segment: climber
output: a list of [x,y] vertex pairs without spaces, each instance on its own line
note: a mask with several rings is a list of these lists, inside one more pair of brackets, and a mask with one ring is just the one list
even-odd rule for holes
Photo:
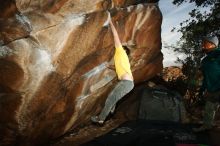
[[116,104],[119,100],[133,89],[134,85],[132,73],[130,67],[129,59],[120,41],[117,31],[114,26],[111,19],[110,13],[108,11],[108,19],[107,21],[111,28],[113,34],[115,47],[114,61],[116,73],[119,81],[112,91],[110,93],[107,98],[105,102],[105,105],[101,112],[98,116],[92,116],[91,118],[92,122],[100,124],[103,124],[106,118],[109,114],[114,112]]
[[213,127],[215,112],[217,109],[219,104],[220,98],[220,81],[219,83],[220,77],[220,48],[218,48],[219,41],[216,35],[211,37],[205,37],[202,42],[202,50],[208,55],[202,60],[201,65],[201,69],[203,76],[203,83],[200,89],[199,95],[203,96],[206,100],[204,112],[203,124],[201,127],[197,128],[194,129],[195,132],[198,132],[210,129]]

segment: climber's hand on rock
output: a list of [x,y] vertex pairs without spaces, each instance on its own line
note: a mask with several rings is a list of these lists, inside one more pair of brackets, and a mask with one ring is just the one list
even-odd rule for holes
[[107,11],[107,19],[103,25],[103,27],[105,27],[109,26],[109,23],[111,23],[111,16],[109,11]]
[[108,69],[115,70],[115,66],[111,64],[110,63],[107,67]]

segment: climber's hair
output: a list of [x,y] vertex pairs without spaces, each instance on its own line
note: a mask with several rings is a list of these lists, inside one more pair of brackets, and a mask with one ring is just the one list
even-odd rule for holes
[[130,49],[126,46],[123,46],[123,48],[126,52],[126,53],[129,57],[130,53]]

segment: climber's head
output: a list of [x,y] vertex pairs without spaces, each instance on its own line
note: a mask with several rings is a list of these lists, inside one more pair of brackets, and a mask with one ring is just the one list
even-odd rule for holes
[[127,46],[123,45],[123,49],[125,50],[127,55],[129,56],[130,54],[130,50]]
[[210,37],[204,37],[202,43],[202,48],[205,53],[211,52],[212,51],[218,47],[219,41],[217,37],[218,36],[212,36]]

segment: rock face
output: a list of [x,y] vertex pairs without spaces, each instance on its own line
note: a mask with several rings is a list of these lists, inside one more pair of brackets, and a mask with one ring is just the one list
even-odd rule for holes
[[163,56],[161,52],[161,29],[162,15],[156,3],[144,3],[144,1],[126,0],[43,0],[36,1],[30,0],[1,0],[0,12],[0,111],[0,145],[38,145],[60,136],[66,132],[88,121],[92,115],[100,112],[107,95],[117,82],[115,71],[107,67],[114,62],[112,62],[114,51],[114,43],[110,28],[103,26],[107,18],[106,9],[111,12],[113,22],[117,29],[123,44],[129,47],[131,52],[129,57],[133,74],[136,83],[149,79],[162,70],[162,62]]

